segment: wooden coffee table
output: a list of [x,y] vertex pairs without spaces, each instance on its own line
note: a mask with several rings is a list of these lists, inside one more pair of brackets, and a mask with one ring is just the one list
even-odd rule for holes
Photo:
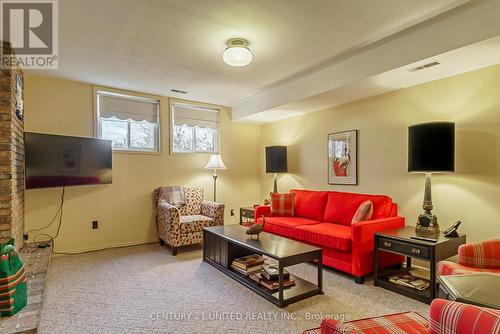
[[[278,306],[282,307],[315,295],[323,293],[322,286],[322,249],[289,239],[264,232],[260,233],[258,241],[245,234],[247,228],[239,225],[229,225],[203,228],[203,260],[242,284]],[[261,286],[250,278],[231,269],[231,264],[234,259],[251,254],[260,254],[276,260],[279,267],[279,290],[273,292]],[[283,271],[285,267],[317,260],[317,285],[294,275],[290,275],[295,281],[295,285],[285,289],[283,285]]]

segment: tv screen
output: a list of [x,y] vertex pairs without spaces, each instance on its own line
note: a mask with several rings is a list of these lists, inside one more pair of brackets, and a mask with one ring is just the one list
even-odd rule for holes
[[95,184],[107,184],[112,182],[112,154],[111,141],[98,139],[25,132],[25,176],[27,189]]

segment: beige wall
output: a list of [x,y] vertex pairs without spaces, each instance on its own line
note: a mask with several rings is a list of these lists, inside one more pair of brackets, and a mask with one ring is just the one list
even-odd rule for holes
[[[64,221],[60,235],[56,240],[56,251],[69,252],[156,241],[152,190],[161,185],[193,185],[205,187],[205,199],[212,199],[212,177],[210,171],[203,169],[209,158],[206,154],[169,155],[168,150],[168,98],[162,98],[164,153],[160,155],[113,153],[113,183],[109,185],[67,187],[64,211]],[[25,82],[25,127],[26,131],[93,137],[93,87],[89,84],[27,74]],[[260,126],[230,122],[230,110],[223,109],[221,121],[222,157],[229,170],[219,172],[218,185],[218,200],[226,204],[226,224],[238,223],[239,207],[257,203],[260,196],[260,182],[257,164],[260,146]],[[26,231],[49,224],[57,209],[61,189],[26,190]],[[97,230],[91,230],[91,221],[98,219],[100,224]],[[235,217],[229,215],[230,209],[235,209]],[[54,235],[56,223],[48,232]],[[30,238],[38,233],[32,232]]]
[[[285,191],[293,187],[310,189],[389,194],[399,204],[400,214],[407,217],[407,225],[414,225],[416,218],[421,211],[424,183],[424,175],[407,173],[407,129],[409,125],[431,121],[456,121],[456,174],[434,174],[433,182],[434,211],[443,230],[459,219],[462,220],[461,232],[467,233],[469,240],[473,241],[500,236],[500,65],[386,94],[286,120],[263,125],[261,131],[262,148],[269,145],[287,145],[289,150],[289,174],[282,175],[279,180],[280,191]],[[359,186],[336,186],[327,184],[327,166],[326,145],[327,133],[359,129],[359,153],[358,158]],[[261,197],[265,199],[272,188],[272,175],[265,174],[264,158],[261,153]]]
[[[471,241],[500,236],[500,70],[500,65],[489,68],[374,97],[302,116],[259,126],[230,122],[229,110],[224,110],[222,120],[222,156],[229,169],[220,173],[218,199],[226,204],[226,224],[238,223],[238,207],[249,205],[267,197],[272,187],[272,175],[265,174],[264,160],[264,147],[270,145],[288,145],[290,173],[280,176],[279,185],[281,192],[293,187],[301,188],[389,194],[399,204],[400,214],[406,216],[408,225],[413,225],[421,209],[424,175],[407,173],[407,126],[428,121],[455,121],[457,128],[457,150],[456,173],[435,175],[432,180],[435,211],[443,230],[458,219],[464,221],[461,230],[466,233]],[[206,199],[211,199],[212,183],[211,173],[203,168],[209,156],[200,154],[168,155],[168,136],[164,134],[165,153],[161,155],[113,154],[113,185],[67,187],[63,226],[60,237],[56,241],[56,251],[77,251],[156,241],[151,192],[156,186],[178,184],[204,186]],[[25,85],[26,131],[85,136],[93,136],[93,85],[27,74]],[[336,186],[327,184],[326,153],[327,133],[359,129],[359,186]],[[26,230],[47,225],[57,208],[61,189],[42,189],[26,191]],[[100,228],[92,231],[90,222],[99,219]],[[167,108],[163,108],[164,119],[168,121]],[[235,209],[236,216],[229,216],[229,209]],[[165,98],[161,101],[166,106],[169,99]]]

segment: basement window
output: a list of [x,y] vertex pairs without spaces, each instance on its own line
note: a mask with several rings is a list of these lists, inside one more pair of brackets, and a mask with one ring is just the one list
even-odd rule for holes
[[160,104],[159,100],[145,97],[128,95],[105,91],[97,91],[97,125],[99,138],[111,140],[113,150],[122,151],[151,152],[159,152],[159,133],[160,127],[159,116]]
[[171,151],[174,153],[219,153],[219,140],[220,112],[218,109],[210,108],[193,104],[189,104],[177,102],[171,103],[171,118],[172,122],[171,141]]

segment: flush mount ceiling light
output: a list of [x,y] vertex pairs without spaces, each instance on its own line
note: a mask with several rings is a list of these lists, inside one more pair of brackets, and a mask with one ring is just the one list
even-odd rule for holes
[[236,66],[238,67],[245,66],[251,63],[253,57],[251,52],[248,46],[248,41],[244,39],[240,38],[234,38],[227,41],[227,47],[223,53],[223,59],[225,63],[231,66]]

